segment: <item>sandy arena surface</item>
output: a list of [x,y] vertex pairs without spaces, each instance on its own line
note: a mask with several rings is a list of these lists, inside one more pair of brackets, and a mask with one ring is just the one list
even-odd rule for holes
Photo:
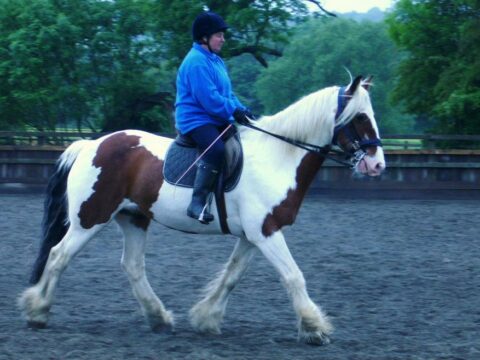
[[273,269],[258,253],[245,277],[230,298],[221,335],[204,335],[193,332],[188,320],[188,310],[197,300],[201,290],[227,259],[235,243],[234,237],[186,235],[157,225],[152,226],[146,254],[147,272],[152,286],[164,303],[176,316],[175,333],[152,333],[144,320],[120,265],[122,245],[119,230],[111,224],[73,260],[61,279],[47,329],[29,330],[16,305],[16,298],[27,285],[30,268],[36,255],[42,212],[43,196],[34,194],[1,194],[0,199],[0,263],[3,270],[0,275],[0,359],[288,359],[382,359],[480,359],[480,199],[454,199],[402,197],[378,198],[347,196],[311,196],[305,202],[294,226],[285,231],[289,246],[306,279],[310,296],[331,316],[335,329],[329,346],[315,347],[297,342],[295,316],[286,292]]

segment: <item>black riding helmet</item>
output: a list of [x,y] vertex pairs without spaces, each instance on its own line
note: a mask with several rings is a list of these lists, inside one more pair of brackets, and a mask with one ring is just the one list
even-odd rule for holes
[[206,36],[208,38],[212,35],[218,32],[224,31],[229,28],[222,17],[217,14],[213,12],[204,12],[197,16],[193,23],[192,30],[193,40],[196,42],[200,42],[202,38]]

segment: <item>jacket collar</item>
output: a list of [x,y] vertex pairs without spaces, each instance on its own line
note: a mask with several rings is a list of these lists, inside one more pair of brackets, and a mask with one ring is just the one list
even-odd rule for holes
[[193,43],[193,48],[199,51],[212,60],[216,60],[220,57],[218,55],[207,50],[203,48],[200,44],[196,43]]

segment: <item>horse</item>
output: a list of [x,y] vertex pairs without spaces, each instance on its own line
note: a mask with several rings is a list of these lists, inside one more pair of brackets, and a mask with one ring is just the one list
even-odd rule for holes
[[[358,76],[347,85],[326,87],[302,98],[276,114],[259,118],[251,128],[240,126],[238,132],[243,147],[244,163],[240,178],[234,189],[224,194],[229,232],[238,238],[230,258],[216,278],[207,285],[204,296],[189,312],[191,325],[198,332],[219,334],[229,295],[242,277],[255,253],[261,252],[277,271],[288,293],[298,320],[298,340],[311,344],[327,344],[333,328],[329,317],[308,295],[303,274],[291,254],[282,231],[283,227],[293,224],[307,190],[330,149],[340,149],[352,159],[353,172],[370,176],[379,176],[386,167],[381,141],[369,94],[370,80]],[[173,229],[196,234],[222,234],[218,216],[207,225],[187,216],[186,209],[191,197],[192,189],[165,182],[163,176],[164,158],[173,139],[135,130],[125,130],[109,134],[95,140],[80,140],[71,144],[60,157],[47,187],[41,246],[32,271],[31,284],[19,297],[18,303],[29,326],[42,328],[46,326],[59,278],[71,260],[100,230],[114,219],[123,233],[123,251],[121,265],[150,327],[155,331],[173,329],[174,317],[154,292],[146,276],[144,255],[148,227],[154,221]],[[216,209],[216,204],[212,203],[212,214]]]

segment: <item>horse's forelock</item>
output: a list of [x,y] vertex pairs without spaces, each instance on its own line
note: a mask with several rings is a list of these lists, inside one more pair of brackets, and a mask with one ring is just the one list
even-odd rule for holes
[[363,112],[373,118],[373,111],[368,91],[362,86],[359,86],[353,95],[349,100],[346,107],[340,115],[336,122],[336,125],[344,125],[349,123],[355,116],[358,112]]

